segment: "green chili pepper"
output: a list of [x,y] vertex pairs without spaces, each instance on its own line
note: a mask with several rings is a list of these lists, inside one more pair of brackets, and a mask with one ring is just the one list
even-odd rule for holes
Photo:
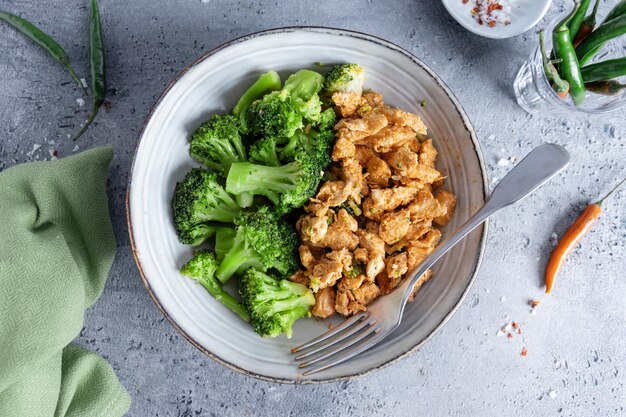
[[626,14],[626,0],[622,0],[613,8],[605,18],[604,22],[607,22],[619,16]]
[[585,40],[594,29],[596,25],[596,17],[600,1],[601,0],[596,0],[592,13],[584,19],[581,25],[577,34],[573,36],[574,40],[573,43],[575,48],[576,47]]
[[569,90],[569,83],[561,78],[553,62],[549,60],[545,49],[544,42],[544,32],[542,29],[539,33],[540,45],[540,49],[542,56],[544,72],[547,78],[550,82],[557,93],[561,96],[565,96]]
[[626,75],[626,57],[608,60],[592,64],[581,68],[581,73],[585,82],[590,82],[606,80],[619,77]]
[[608,41],[614,38],[622,35],[626,33],[626,14],[616,17],[609,21],[605,21],[582,42],[576,49],[576,53],[581,64],[584,65],[592,59],[599,47],[601,47]]
[[570,32],[570,36],[575,39],[583,22],[589,6],[590,4],[590,0],[581,0],[578,10],[567,24]]
[[48,35],[31,23],[20,17],[6,12],[0,11],[0,19],[8,23],[43,49],[55,60],[63,67],[67,70],[86,95],[87,90],[78,76],[72,67],[68,56],[62,47]]
[[585,96],[585,89],[584,84],[575,50],[573,46],[569,31],[567,24],[575,15],[579,9],[580,3],[576,2],[574,10],[562,21],[558,24],[553,31],[553,43],[555,55],[557,59],[562,59],[560,66],[561,75],[567,80],[570,86],[570,95],[575,105],[579,106],[583,103]]
[[605,95],[612,96],[616,95],[626,88],[626,85],[620,83],[614,80],[609,80],[607,81],[596,81],[598,82],[585,83],[587,90],[595,93]]
[[105,64],[104,50],[102,37],[100,17],[97,0],[91,0],[90,37],[90,58],[91,82],[93,93],[93,107],[88,119],[82,129],[74,136],[73,141],[77,140],[87,129],[94,120],[105,100],[106,87]]

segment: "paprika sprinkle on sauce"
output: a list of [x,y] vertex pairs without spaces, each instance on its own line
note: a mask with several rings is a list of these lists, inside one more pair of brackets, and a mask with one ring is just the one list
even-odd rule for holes
[[479,25],[485,25],[490,27],[494,27],[499,24],[502,25],[508,25],[511,23],[510,16],[510,6],[509,4],[511,0],[461,0],[463,4],[467,4],[471,2],[472,8],[470,12]]

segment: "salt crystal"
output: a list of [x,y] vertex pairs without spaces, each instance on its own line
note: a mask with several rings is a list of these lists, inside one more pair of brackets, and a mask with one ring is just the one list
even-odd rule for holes
[[556,360],[554,363],[554,365],[555,369],[559,369],[561,368],[561,364],[560,361]]
[[501,302],[505,302],[506,300],[505,296],[502,296],[500,299]]
[[510,323],[506,325],[503,329],[505,332],[509,332],[512,328],[512,326]]
[[548,393],[548,396],[552,399],[556,398],[557,394],[555,390],[553,390]]
[[50,140],[49,142],[48,140],[48,144],[53,145],[55,145],[55,141],[54,140]]
[[495,139],[495,135],[494,134],[490,134],[492,135],[489,135],[487,139],[489,140],[493,140]]
[[503,336],[505,333],[500,329],[499,329],[496,334],[497,337]]
[[537,314],[535,309],[531,309],[531,315],[536,315]]
[[497,163],[499,167],[504,167],[508,166],[510,162],[509,161],[508,159],[500,158]]
[[77,145],[76,144],[72,151],[73,152],[77,152],[79,150],[79,146]]
[[51,157],[54,157],[55,155],[55,150],[54,148],[50,148],[52,149],[48,149],[50,150],[48,151]]
[[76,101],[79,107],[81,107],[85,105],[85,103],[84,99],[80,98],[77,98]]
[[497,177],[492,177],[491,182],[492,184],[496,184],[499,180],[499,178]]
[[80,78],[80,81],[84,88],[87,88],[87,83],[85,79],[86,78]]
[[550,239],[552,246],[556,246],[558,243],[558,236],[557,234],[553,232],[550,237]]
[[32,155],[42,147],[42,145],[40,144],[34,144],[32,149],[31,151],[27,153],[28,156]]

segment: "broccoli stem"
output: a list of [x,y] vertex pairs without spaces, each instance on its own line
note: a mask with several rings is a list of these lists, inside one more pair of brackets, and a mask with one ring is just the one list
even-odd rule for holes
[[249,193],[242,193],[235,196],[238,206],[244,208],[251,207],[253,203],[254,199],[254,195],[253,195]]
[[240,317],[243,321],[249,322],[250,319],[249,315],[241,303],[235,299],[232,295],[225,291],[217,281],[206,276],[204,276],[195,278],[217,301],[224,305]]
[[236,230],[231,227],[221,227],[216,230],[215,237],[215,249],[216,259],[219,261],[223,260],[223,259],[233,245],[236,234]]
[[232,164],[226,182],[226,188],[227,192],[237,195],[245,192],[253,194],[264,195],[272,200],[277,199],[277,195],[289,191],[297,181],[300,170],[299,164],[295,163],[291,163],[276,167],[258,165],[247,162],[241,162]]
[[266,94],[272,91],[276,91],[281,89],[281,83],[280,76],[274,71],[270,71],[260,75],[256,81],[240,98],[233,109],[232,113],[239,116],[242,128],[245,133],[247,131],[246,114],[251,104],[255,101],[261,98]]
[[254,249],[247,245],[242,233],[239,229],[234,238],[233,244],[222,260],[215,274],[220,281],[220,282],[225,283],[238,271],[242,271],[248,267],[254,267],[260,270],[264,270],[263,266],[257,259],[258,255]]
[[291,339],[293,331],[292,327],[295,322],[302,317],[308,314],[310,306],[297,306],[291,310],[286,313],[282,313],[282,315],[285,320],[285,333],[287,338]]

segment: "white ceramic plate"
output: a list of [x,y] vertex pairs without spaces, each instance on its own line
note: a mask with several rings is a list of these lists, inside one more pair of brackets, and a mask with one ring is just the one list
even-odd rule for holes
[[[136,151],[127,198],[128,221],[132,247],[144,282],[153,300],[168,319],[192,344],[212,358],[230,368],[255,377],[282,382],[315,382],[335,380],[364,374],[396,360],[419,347],[443,325],[463,300],[478,269],[484,246],[484,227],[477,230],[439,262],[435,270],[437,276],[422,288],[414,302],[407,307],[402,326],[375,348],[346,363],[304,379],[293,362],[289,349],[325,331],[330,322],[302,319],[296,323],[293,338],[262,339],[246,324],[216,301],[200,286],[177,271],[191,257],[191,248],[179,243],[172,222],[170,202],[175,185],[194,164],[188,153],[188,138],[198,125],[213,113],[229,111],[243,91],[264,71],[275,70],[284,75],[305,67],[320,70],[316,63],[356,62],[364,67],[367,75],[366,86],[383,94],[385,102],[422,115],[440,153],[439,166],[449,177],[446,184],[458,197],[458,210],[447,229],[457,229],[483,202],[486,195],[486,180],[480,150],[469,121],[457,101],[439,78],[419,60],[399,47],[375,37],[353,32],[324,28],[285,28],[262,32],[237,39],[204,55],[188,67],[169,85],[148,117]],[[420,100],[426,100],[427,107],[420,107]]]
[[466,4],[461,0],[442,0],[443,4],[453,18],[460,24],[468,30],[479,35],[489,38],[500,39],[516,36],[530,29],[538,23],[543,17],[551,4],[551,0],[503,0],[510,9],[509,15],[510,21],[510,25],[497,25],[493,28],[486,25],[480,25],[474,18],[471,12],[475,5],[475,0],[469,0]]

